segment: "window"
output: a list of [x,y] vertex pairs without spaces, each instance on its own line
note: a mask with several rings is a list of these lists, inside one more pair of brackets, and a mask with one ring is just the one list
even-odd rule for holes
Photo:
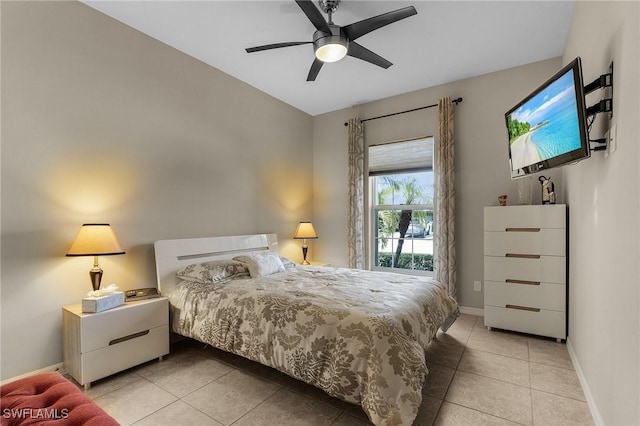
[[404,141],[369,147],[369,183],[371,191],[371,234],[372,269],[433,275],[433,237],[434,225],[433,220],[434,176],[432,163],[433,153],[433,137],[416,140]]

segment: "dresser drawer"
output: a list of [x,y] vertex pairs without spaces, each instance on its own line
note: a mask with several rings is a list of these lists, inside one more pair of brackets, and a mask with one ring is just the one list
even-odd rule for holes
[[484,312],[485,324],[486,326],[518,331],[533,334],[552,337],[559,339],[566,339],[565,312],[541,310],[538,312],[490,306],[485,306]]
[[484,276],[487,281],[505,282],[508,280],[518,280],[564,284],[566,283],[566,257],[542,256],[538,258],[524,258],[502,257],[484,256]]
[[523,306],[556,311],[565,312],[566,286],[562,284],[542,283],[538,285],[485,281],[484,303],[491,306],[502,307],[509,305]]
[[80,353],[86,353],[101,348],[108,347],[110,342],[168,324],[168,299],[159,300],[145,301],[126,304],[121,307],[95,314],[82,315],[80,342],[81,341]]
[[536,206],[509,206],[508,208],[502,207],[485,207],[484,216],[484,231],[504,231],[508,228],[566,228],[566,205],[538,205]]
[[500,232],[488,231],[484,233],[484,251],[485,255],[494,256],[504,256],[509,253],[520,254],[530,254],[560,256],[565,256],[566,252],[566,231],[563,229],[541,229],[535,232],[516,231],[504,232]]

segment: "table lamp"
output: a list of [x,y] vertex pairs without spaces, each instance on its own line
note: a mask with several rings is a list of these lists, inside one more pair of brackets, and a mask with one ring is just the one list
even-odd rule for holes
[[294,239],[303,239],[302,252],[303,250],[303,265],[308,265],[310,264],[306,259],[308,248],[306,239],[317,239],[318,237],[316,232],[311,222],[309,221],[301,221],[298,226],[296,230],[294,235]]
[[103,272],[98,263],[98,256],[125,254],[112,229],[109,224],[99,224],[91,223],[89,224],[83,224],[72,244],[66,256],[94,256],[94,263],[93,267],[90,271],[90,277],[93,290],[99,290]]

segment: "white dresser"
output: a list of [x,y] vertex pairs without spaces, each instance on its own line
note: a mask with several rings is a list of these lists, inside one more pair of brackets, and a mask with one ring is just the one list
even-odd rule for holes
[[523,206],[486,207],[484,211],[484,313],[486,326],[552,337],[559,341],[566,338],[567,256],[567,205],[527,205]]

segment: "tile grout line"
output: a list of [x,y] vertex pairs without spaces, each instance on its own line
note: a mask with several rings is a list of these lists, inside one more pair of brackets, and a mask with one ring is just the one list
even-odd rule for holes
[[[581,403],[588,404],[584,400],[558,393],[536,389],[533,385],[532,367],[536,364],[545,368],[555,368],[566,371],[575,371],[575,370],[551,363],[531,361],[531,352],[536,343],[527,337],[527,361],[529,383],[528,387],[523,385],[460,369],[462,359],[467,354],[469,349],[483,353],[524,361],[523,359],[484,350],[472,348],[468,346],[474,331],[479,325],[482,317],[476,316],[466,339],[460,341],[462,345],[455,344],[439,341],[446,348],[463,348],[453,368],[436,362],[431,363],[443,368],[452,369],[454,372],[447,384],[441,399],[427,394],[422,394],[423,398],[428,397],[437,399],[441,402],[432,417],[433,426],[443,413],[444,402],[496,418],[521,424],[514,420],[510,420],[495,414],[484,411],[487,407],[483,406],[479,409],[465,406],[457,402],[448,401],[447,398],[452,385],[459,372],[513,385],[529,390],[531,413],[531,425],[536,425],[534,413],[533,391]],[[179,401],[184,403],[196,411],[218,423],[225,424],[198,409],[183,399],[206,386],[217,381],[231,373],[237,371],[247,374],[265,382],[275,385],[276,389],[267,397],[230,424],[234,425],[258,408],[262,406],[275,395],[284,390],[299,396],[305,399],[335,410],[336,415],[329,424],[334,425],[342,416],[365,422],[370,422],[350,413],[346,408],[342,408],[313,395],[308,395],[279,381],[262,376],[258,370],[253,370],[251,365],[235,365],[227,361],[216,358],[215,354],[209,354],[206,347],[200,350],[193,348],[187,348],[186,352],[196,354],[213,360],[231,369],[230,370],[196,389],[181,397],[176,395],[148,378],[134,371],[127,372],[137,378],[133,383],[143,380],[156,386],[170,394],[176,399],[130,424],[136,425],[151,416]],[[108,391],[93,400],[104,397],[131,385],[130,383]],[[554,359],[562,360],[562,356],[553,350],[547,354]],[[544,346],[539,346],[538,352],[546,350]],[[504,334],[508,339],[509,333]]]
[[535,416],[534,412],[535,412],[534,408],[533,395],[532,388],[533,390],[533,380],[531,368],[531,356],[530,351],[531,349],[529,340],[527,340],[527,351],[528,359],[529,381],[529,392],[531,404],[531,417],[532,425],[534,425],[535,426],[536,422]]
[[[267,399],[271,398],[274,394],[282,390],[290,392],[313,402],[318,403],[322,405],[339,411],[338,416],[331,422],[333,423],[343,414],[353,418],[360,419],[350,414],[345,410],[330,404],[326,402],[309,395],[304,394],[304,393],[273,380],[263,377],[258,374],[251,371],[244,370],[244,369],[227,364],[233,368],[243,372],[261,380],[271,383],[277,386],[278,388],[275,392],[268,397],[238,419],[234,421],[234,423],[241,419],[249,413],[257,408],[264,403]],[[286,373],[283,373],[276,369],[272,367],[267,367],[286,375]],[[292,378],[294,379],[306,384],[303,380]],[[292,376],[287,375],[288,378]],[[325,392],[326,395],[331,396]],[[223,362],[218,360],[216,360],[216,361]]]
[[207,417],[211,419],[217,423],[224,425],[224,424],[198,408],[194,406],[187,401],[186,401],[181,398],[179,400],[193,409],[201,413]]
[[281,387],[283,386],[279,386],[279,389],[277,389],[263,400],[254,407],[248,411],[232,422],[229,426],[231,426],[235,424],[250,413],[252,412],[262,405],[268,400],[285,388]]
[[514,420],[507,419],[494,414],[490,413],[474,408],[468,407],[459,403],[449,401],[445,401],[449,404],[464,408],[465,409],[477,412],[498,419],[506,421],[511,423],[518,424],[524,426],[531,426],[519,422]]
[[[521,387],[526,389],[527,387],[516,384],[492,377],[465,371],[459,369],[460,363],[467,349],[471,349],[481,351],[479,352],[489,353],[493,355],[503,356],[507,358],[520,360],[521,361],[525,361],[520,359],[500,354],[496,354],[491,352],[483,351],[479,349],[468,348],[465,344],[463,352],[457,365],[455,371],[454,376],[449,386],[451,386],[451,384],[455,378],[455,375],[460,371],[464,373],[486,378]],[[475,409],[475,408],[465,406],[460,404],[455,404],[465,408],[469,409],[497,418],[510,422],[519,423],[513,420],[502,417],[495,414]],[[527,366],[530,372],[529,352],[528,341],[527,342]],[[467,343],[471,339],[471,335],[477,324],[480,318],[478,316],[467,341]],[[529,395],[531,399],[531,391],[529,387]],[[531,377],[528,384],[531,385]],[[447,394],[449,389],[447,388]],[[532,423],[533,421],[533,415],[532,417]],[[445,397],[446,399],[446,392]]]

